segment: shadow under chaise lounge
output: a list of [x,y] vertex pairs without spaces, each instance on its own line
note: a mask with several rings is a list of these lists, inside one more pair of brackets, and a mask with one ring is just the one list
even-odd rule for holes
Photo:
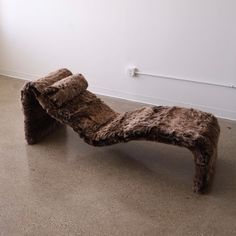
[[118,113],[113,110],[95,95],[87,90],[88,84],[83,75],[79,74],[73,75],[68,69],[61,69],[38,80],[26,83],[21,92],[21,98],[25,120],[25,136],[28,144],[34,144],[40,141],[44,137],[62,125],[68,125],[83,138],[86,143],[96,146],[104,146],[134,140],[147,140],[176,145],[187,148],[194,154],[195,172],[193,190],[198,193],[204,193],[212,181],[217,155],[217,147],[220,130],[217,120],[212,114],[193,109],[177,107],[158,106],[146,107],[130,112]]

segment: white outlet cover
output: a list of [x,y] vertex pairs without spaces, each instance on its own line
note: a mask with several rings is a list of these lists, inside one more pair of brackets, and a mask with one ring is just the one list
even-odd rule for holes
[[126,73],[127,75],[131,77],[135,77],[136,76],[136,72],[139,70],[134,66],[129,66],[128,68],[127,66]]

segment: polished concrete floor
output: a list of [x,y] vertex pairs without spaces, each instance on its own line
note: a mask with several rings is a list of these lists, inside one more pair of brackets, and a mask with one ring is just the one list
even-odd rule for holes
[[[20,90],[24,81],[0,77],[0,84],[0,236],[38,235],[47,236],[73,235],[110,236],[170,235],[213,236],[236,235],[236,122],[220,120],[221,134],[219,145],[219,156],[214,184],[210,193],[206,195],[194,195],[191,190],[193,171],[193,159],[191,153],[187,150],[176,147],[149,142],[133,142],[106,147],[93,147],[86,144],[69,128],[59,130],[35,146],[28,146],[24,140],[23,123],[20,100]],[[120,111],[133,109],[140,106],[140,104],[108,98],[103,99],[113,107]]]

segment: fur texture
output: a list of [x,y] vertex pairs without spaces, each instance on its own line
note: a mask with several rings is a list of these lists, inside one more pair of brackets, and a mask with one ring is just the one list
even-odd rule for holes
[[28,144],[32,144],[36,143],[55,129],[64,124],[71,126],[89,145],[102,146],[135,140],[144,140],[155,141],[187,148],[194,154],[195,168],[194,186],[193,187],[194,192],[202,193],[206,190],[212,179],[214,171],[217,154],[217,147],[220,130],[217,120],[214,116],[208,113],[197,110],[178,107],[157,106],[149,107],[145,107],[131,112],[127,112],[120,114],[114,111],[108,106],[93,94],[87,90],[88,83],[81,74],[73,75],[68,69],[61,69],[43,78],[36,81],[27,83],[22,90],[21,97],[25,119],[25,136]]

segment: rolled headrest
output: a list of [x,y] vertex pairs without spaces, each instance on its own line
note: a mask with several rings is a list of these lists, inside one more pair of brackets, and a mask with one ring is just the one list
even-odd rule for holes
[[52,84],[65,78],[72,75],[71,71],[65,68],[63,68],[56,71],[52,72],[46,76],[42,78],[38,79],[38,80],[33,82],[34,87],[38,90],[38,92],[42,93],[47,87],[52,85]]
[[57,107],[61,106],[75,97],[79,95],[84,92],[87,88],[88,87],[88,83],[82,74],[76,74],[67,77],[54,83],[46,88],[42,94],[42,96],[47,96],[51,102],[53,102]]

